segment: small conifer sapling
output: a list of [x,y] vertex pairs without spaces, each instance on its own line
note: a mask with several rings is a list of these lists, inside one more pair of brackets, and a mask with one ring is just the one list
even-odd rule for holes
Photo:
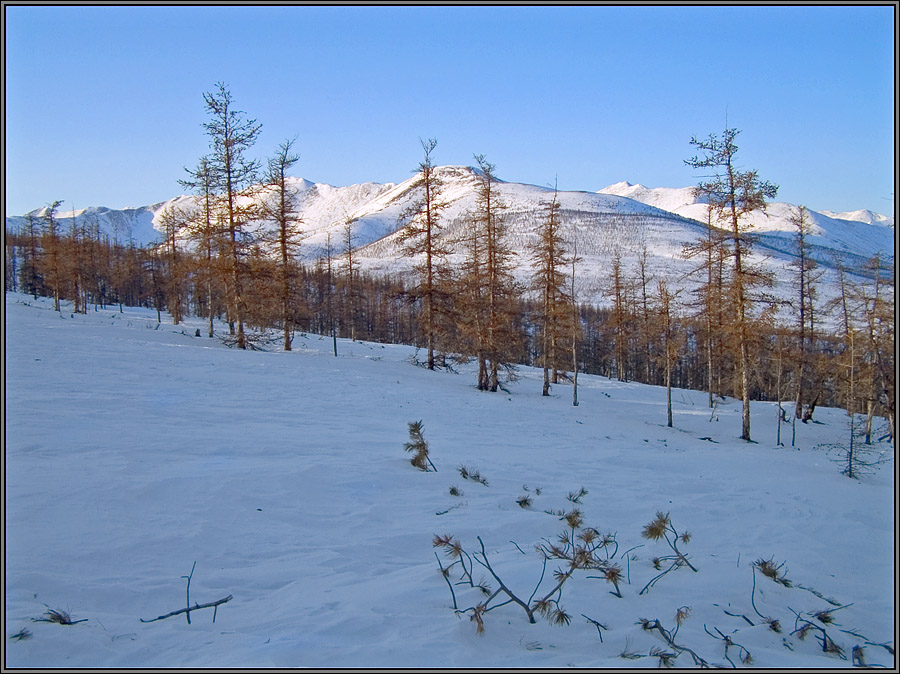
[[671,562],[670,566],[648,582],[639,594],[644,594],[661,578],[673,570],[685,565],[695,572],[698,572],[688,559],[688,557],[678,549],[678,542],[686,543],[690,542],[691,534],[687,532],[679,533],[672,524],[668,513],[657,512],[656,517],[643,528],[642,537],[655,541],[663,538],[675,554],[652,559],[654,567],[658,570],[662,569],[662,562]]
[[427,472],[430,466],[432,471],[437,472],[436,468],[428,456],[429,448],[427,442],[423,436],[423,423],[421,420],[408,423],[410,442],[405,443],[404,449],[409,452],[413,452],[413,457],[409,460],[412,465],[421,470]]

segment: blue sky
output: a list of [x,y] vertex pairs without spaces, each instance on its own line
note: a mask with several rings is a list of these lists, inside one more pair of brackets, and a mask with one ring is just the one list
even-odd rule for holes
[[895,10],[893,6],[632,6],[472,6],[468,7],[158,6],[33,7],[6,7],[5,214],[17,215],[62,198],[64,208],[141,206],[165,200],[183,191],[176,182],[208,150],[202,94],[220,81],[228,84],[237,107],[264,125],[253,153],[264,159],[286,138],[297,136],[297,176],[334,185],[405,181],[421,159],[420,138],[437,138],[434,160],[439,164],[471,164],[473,153],[484,154],[504,180],[593,192],[621,179],[655,188],[695,185],[700,176],[683,162],[694,153],[689,141],[729,127],[740,128],[738,162],[780,186],[777,199],[818,209],[894,211],[895,159],[894,52]]

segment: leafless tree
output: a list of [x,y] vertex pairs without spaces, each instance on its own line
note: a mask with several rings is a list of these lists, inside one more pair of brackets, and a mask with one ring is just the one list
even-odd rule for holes
[[734,313],[736,347],[742,403],[742,425],[741,438],[750,442],[750,390],[749,315],[753,301],[748,289],[761,277],[746,266],[745,258],[750,252],[750,243],[744,234],[748,227],[745,216],[753,210],[765,210],[766,202],[777,194],[777,185],[761,180],[756,170],[742,171],[736,165],[737,146],[734,141],[740,130],[726,127],[721,138],[713,134],[703,141],[693,137],[690,142],[701,153],[684,162],[691,168],[713,169],[713,174],[697,186],[696,191],[706,197],[716,210],[721,221],[728,222],[730,230],[731,258],[733,264],[730,293],[730,298]]
[[675,321],[675,304],[678,292],[671,293],[664,278],[657,281],[656,310],[658,321],[657,328],[662,346],[660,357],[664,368],[667,406],[667,427],[673,427],[672,394],[672,374],[677,361],[681,343],[681,339]]
[[275,237],[278,253],[278,281],[281,306],[281,318],[283,333],[283,347],[285,351],[291,351],[291,337],[293,328],[291,307],[294,294],[293,288],[296,250],[299,246],[298,237],[302,221],[298,215],[297,190],[289,183],[288,172],[299,160],[299,156],[293,152],[294,139],[289,139],[282,143],[273,157],[268,160],[266,176],[266,184],[270,191],[263,205],[263,215],[276,223]]
[[561,223],[558,193],[555,189],[553,196],[537,232],[538,238],[531,248],[532,275],[531,286],[539,295],[540,311],[537,318],[540,329],[541,356],[540,360],[543,370],[543,396],[549,396],[551,380],[554,384],[558,382],[558,371],[563,360],[563,336],[571,333],[569,326],[572,317],[569,309],[572,301],[568,292],[565,270],[569,262],[565,252],[565,242],[561,235]]
[[260,163],[248,157],[247,153],[256,142],[261,126],[255,119],[247,119],[244,112],[235,109],[231,93],[224,83],[216,83],[216,91],[202,94],[211,119],[203,124],[209,137],[211,152],[207,159],[215,179],[216,193],[221,202],[221,210],[227,234],[226,242],[229,264],[230,285],[229,289],[231,317],[237,324],[237,347],[244,349],[247,345],[244,330],[244,318],[246,310],[243,294],[243,274],[242,255],[248,239],[247,224],[257,216],[256,202],[253,198],[257,186]]
[[43,276],[48,279],[54,298],[54,310],[59,312],[63,278],[62,279],[61,238],[56,213],[62,201],[56,200],[48,205],[44,210],[43,220],[44,228],[42,239],[42,247],[45,254],[42,266],[45,270]]
[[420,140],[425,156],[418,167],[419,174],[415,186],[420,195],[400,217],[405,223],[399,235],[404,254],[411,257],[422,256],[422,260],[415,265],[418,280],[415,296],[422,300],[422,325],[427,351],[427,368],[435,369],[435,352],[438,335],[438,325],[437,310],[439,290],[437,279],[439,265],[448,253],[441,240],[440,215],[446,204],[440,199],[442,183],[432,160],[432,154],[437,144],[437,139]]
[[521,332],[517,324],[519,291],[512,274],[512,260],[515,255],[507,241],[507,226],[502,216],[505,206],[499,196],[494,165],[488,162],[483,155],[475,155],[478,171],[475,217],[484,236],[484,263],[481,268],[484,275],[484,289],[483,298],[486,305],[486,346],[485,353],[488,363],[488,390],[497,391],[499,387],[499,368],[510,365],[521,339]]
[[349,216],[345,216],[343,227],[344,249],[344,255],[346,262],[345,284],[347,293],[347,320],[350,330],[350,337],[352,341],[356,341],[357,320],[359,311],[358,307],[360,290],[359,285],[359,274],[358,263],[354,255],[354,232],[353,227],[355,220]]
[[684,246],[682,256],[687,259],[700,258],[700,263],[691,273],[699,273],[704,277],[695,292],[698,297],[695,306],[699,306],[699,316],[703,329],[703,339],[706,364],[706,387],[709,407],[714,408],[714,393],[722,394],[721,330],[724,325],[724,261],[726,254],[724,243],[724,232],[716,226],[716,210],[712,202],[707,202],[706,234],[700,241]]
[[796,306],[797,318],[798,349],[796,383],[795,412],[796,419],[803,419],[804,413],[803,407],[806,381],[809,375],[811,353],[810,348],[815,338],[814,303],[816,296],[816,278],[814,274],[817,264],[810,256],[810,245],[808,241],[812,226],[806,206],[799,206],[796,212],[792,214],[790,222],[796,229],[796,243],[797,259],[791,263],[797,274],[796,278],[797,300]]
[[186,265],[182,258],[182,252],[179,248],[179,238],[185,230],[191,218],[188,209],[172,203],[160,213],[159,220],[165,240],[164,245],[166,268],[166,291],[167,305],[173,320],[173,324],[177,325],[182,322],[185,309],[185,285]]
[[189,177],[178,182],[184,187],[192,190],[199,196],[199,206],[187,225],[187,234],[197,245],[196,259],[200,270],[200,283],[204,286],[208,325],[208,337],[214,337],[216,266],[218,259],[218,254],[224,243],[219,205],[216,199],[216,182],[212,167],[208,159],[204,156],[193,170],[185,169]]

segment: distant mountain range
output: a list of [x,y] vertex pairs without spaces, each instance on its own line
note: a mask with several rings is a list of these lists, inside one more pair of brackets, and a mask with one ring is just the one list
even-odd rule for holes
[[[580,297],[586,301],[601,301],[611,258],[618,254],[626,268],[632,267],[639,255],[646,251],[647,271],[677,287],[691,285],[689,274],[697,262],[682,258],[682,247],[698,240],[705,233],[706,206],[694,197],[692,188],[650,188],[621,181],[595,193],[566,191],[557,193],[564,219],[563,236],[577,243],[578,254],[583,260],[577,272]],[[365,183],[340,188],[295,177],[290,181],[297,192],[302,226],[300,256],[308,261],[323,255],[329,242],[334,255],[341,255],[346,237],[345,223],[350,218],[355,259],[368,271],[398,273],[411,269],[412,261],[401,256],[397,238],[403,211],[415,197],[416,175],[398,184]],[[863,210],[844,213],[808,211],[814,229],[810,240],[814,256],[824,270],[826,284],[833,280],[833,268],[839,263],[853,273],[866,275],[864,263],[878,253],[886,266],[894,266],[894,218]],[[776,275],[778,294],[790,295],[789,263],[795,253],[795,229],[789,221],[798,206],[774,201],[763,211],[749,214],[756,262]],[[554,194],[551,188],[500,181],[497,185],[509,225],[509,241],[518,254],[518,276],[524,280],[530,272],[527,245],[536,240],[536,231]],[[161,211],[173,204],[190,202],[194,197],[180,196],[161,203],[139,208],[116,210],[100,207],[76,211],[73,216],[96,224],[102,232],[121,243],[150,244],[162,238],[157,228]],[[478,169],[461,166],[443,166],[436,170],[443,183],[441,198],[448,204],[441,214],[444,232],[451,240],[460,233],[467,213],[474,209]],[[7,228],[17,229],[25,223],[25,216],[7,217]],[[59,212],[63,232],[71,227],[72,212]],[[31,213],[40,218],[43,209]]]

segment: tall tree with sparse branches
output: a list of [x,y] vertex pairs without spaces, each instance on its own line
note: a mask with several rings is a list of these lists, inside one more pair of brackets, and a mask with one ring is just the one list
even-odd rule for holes
[[465,220],[459,240],[464,252],[463,259],[456,269],[453,317],[457,327],[460,351],[468,356],[473,356],[477,361],[477,389],[486,391],[489,387],[487,359],[487,315],[485,297],[485,234],[478,219],[473,214]]
[[159,214],[159,221],[164,236],[165,262],[167,269],[165,288],[166,302],[174,324],[177,325],[182,322],[184,316],[186,300],[186,265],[179,247],[179,239],[193,216],[191,209],[176,203],[168,206]]
[[612,263],[612,274],[606,289],[612,300],[612,306],[609,319],[613,333],[615,366],[617,379],[621,381],[628,381],[628,370],[627,366],[631,334],[630,317],[627,299],[628,290],[622,266],[621,254],[618,248],[613,252]]
[[791,264],[796,270],[796,288],[798,293],[796,307],[797,316],[798,352],[795,405],[795,417],[803,420],[803,410],[805,386],[809,373],[811,345],[815,339],[814,330],[814,302],[816,294],[814,271],[818,265],[811,257],[811,247],[807,237],[811,234],[812,226],[806,206],[799,206],[796,212],[791,215],[790,222],[795,228],[797,258]]
[[865,265],[873,272],[873,282],[857,289],[865,323],[864,331],[866,336],[868,369],[866,400],[866,444],[871,443],[873,413],[878,409],[888,422],[890,439],[894,438],[895,392],[895,328],[893,272],[892,267],[884,270],[881,255],[877,255]]
[[544,218],[537,230],[537,241],[530,247],[532,266],[531,287],[539,294],[540,310],[537,317],[540,328],[541,362],[543,370],[543,396],[549,396],[551,380],[554,384],[558,382],[558,371],[563,361],[564,335],[570,334],[569,325],[572,317],[569,308],[571,301],[567,288],[566,269],[569,263],[565,250],[565,243],[561,234],[562,225],[558,192],[556,188]]
[[84,266],[83,261],[83,232],[78,225],[77,213],[73,205],[69,237],[64,243],[64,274],[68,282],[69,294],[73,299],[73,313],[86,313],[86,308],[82,300]]
[[519,291],[512,274],[512,259],[515,254],[507,242],[507,227],[502,215],[506,206],[500,198],[494,166],[482,155],[474,155],[479,170],[476,191],[475,219],[478,227],[484,234],[484,263],[482,267],[484,282],[483,300],[485,304],[485,353],[488,363],[488,390],[495,392],[499,389],[499,369],[510,365],[522,334],[516,322]]
[[347,290],[347,322],[349,323],[351,340],[356,342],[356,330],[357,326],[359,293],[358,280],[359,275],[358,264],[354,256],[354,232],[353,227],[355,219],[346,215],[343,224],[344,255],[346,262],[346,271],[345,282]]
[[425,155],[418,167],[419,174],[414,186],[419,195],[400,217],[405,223],[398,238],[403,247],[403,254],[410,257],[422,256],[415,266],[418,278],[414,296],[422,302],[421,328],[427,349],[427,368],[433,371],[435,367],[435,352],[439,333],[438,310],[440,289],[438,268],[448,252],[441,239],[440,215],[447,204],[441,200],[442,183],[433,162],[432,155],[437,144],[436,139],[420,140]]
[[699,284],[695,291],[698,298],[695,305],[699,307],[700,318],[703,326],[703,340],[706,359],[706,369],[708,404],[709,408],[714,408],[714,393],[722,393],[721,335],[719,334],[724,324],[724,260],[726,255],[724,232],[716,226],[716,210],[712,202],[707,202],[706,235],[697,242],[688,244],[683,247],[682,256],[687,259],[700,258],[700,263],[691,273],[702,273],[705,278]]
[[34,214],[30,213],[26,215],[24,236],[23,257],[21,272],[23,292],[30,293],[36,300],[43,289],[43,281],[38,270],[40,224]]
[[672,378],[682,340],[677,329],[676,318],[675,314],[678,291],[673,292],[669,290],[665,279],[658,279],[657,284],[657,292],[655,298],[658,321],[657,330],[662,347],[659,357],[663,364],[666,391],[667,411],[667,427],[673,427],[672,392]]
[[777,185],[761,180],[756,170],[742,171],[736,164],[737,146],[734,139],[741,131],[726,127],[721,138],[714,134],[703,140],[693,137],[689,143],[701,153],[684,162],[692,168],[713,169],[713,174],[697,186],[696,193],[704,195],[718,212],[720,220],[729,223],[732,269],[730,296],[734,317],[738,372],[742,402],[742,440],[751,441],[750,426],[750,374],[749,331],[752,300],[748,290],[759,276],[746,266],[746,258],[750,251],[750,244],[745,234],[748,227],[745,216],[753,210],[765,210],[767,200],[775,197],[778,189]]
[[208,158],[202,157],[195,169],[185,169],[189,178],[179,180],[179,184],[194,191],[199,199],[199,204],[187,222],[187,235],[198,245],[196,258],[199,262],[200,282],[205,288],[208,329],[208,337],[212,338],[214,334],[216,265],[222,242],[221,214],[218,210],[215,191],[216,185],[212,167]]
[[302,221],[299,216],[297,201],[298,191],[289,181],[288,172],[299,160],[299,156],[293,152],[294,139],[288,139],[280,145],[275,155],[268,160],[266,176],[266,184],[270,190],[263,204],[264,215],[276,223],[275,238],[278,251],[278,275],[283,335],[283,350],[291,351],[293,289],[295,273],[295,260],[296,249],[299,245],[298,237]]
[[42,247],[45,252],[42,268],[46,270],[43,275],[49,282],[54,296],[54,310],[60,312],[60,306],[62,278],[61,239],[59,231],[59,225],[55,215],[62,201],[56,200],[48,205],[44,210],[44,232],[42,238]]
[[576,299],[576,265],[582,261],[582,258],[578,257],[577,250],[577,238],[573,235],[572,244],[572,254],[569,259],[571,265],[570,288],[569,294],[571,311],[571,322],[570,326],[572,366],[573,370],[573,406],[578,406],[578,371],[579,367],[578,358],[578,345],[581,334],[581,324],[578,307]]
[[254,119],[248,119],[243,111],[235,109],[231,93],[224,83],[216,83],[216,91],[204,93],[203,97],[210,119],[203,124],[209,137],[211,151],[207,159],[216,181],[217,193],[222,204],[221,210],[227,233],[226,243],[229,262],[229,289],[231,319],[237,324],[236,345],[243,349],[247,347],[244,326],[246,310],[243,294],[243,252],[248,239],[247,224],[257,216],[256,202],[253,198],[257,185],[260,161],[248,158],[247,154],[257,140],[261,127]]

